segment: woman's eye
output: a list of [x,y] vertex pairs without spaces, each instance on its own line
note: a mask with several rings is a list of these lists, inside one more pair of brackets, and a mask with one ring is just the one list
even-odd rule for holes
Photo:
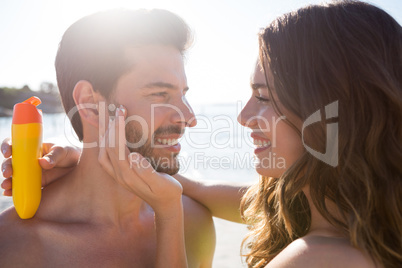
[[269,99],[258,96],[255,96],[256,99],[260,102],[269,102],[270,100]]

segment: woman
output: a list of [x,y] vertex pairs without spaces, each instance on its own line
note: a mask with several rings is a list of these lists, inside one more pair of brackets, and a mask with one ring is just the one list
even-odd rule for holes
[[[248,104],[240,116],[240,123],[261,134],[264,139],[272,137],[263,130],[264,123],[257,120],[247,121],[251,116],[257,114],[266,118],[275,113],[286,116],[287,126],[277,130],[277,148],[272,148],[272,152],[285,156],[291,166],[284,172],[256,167],[262,177],[259,184],[248,191],[242,200],[242,214],[252,225],[248,265],[259,267],[269,262],[273,267],[277,264],[304,263],[326,259],[347,257],[346,261],[337,261],[343,266],[357,267],[362,264],[366,267],[377,265],[388,267],[402,267],[402,170],[401,166],[402,154],[402,33],[400,25],[384,11],[365,3],[345,1],[325,6],[311,6],[283,16],[278,19],[260,33],[260,56],[268,88],[260,87],[256,96],[260,103]],[[309,118],[321,109],[326,111],[322,121],[307,127]],[[337,129],[329,126],[337,116]],[[260,159],[264,157],[265,150],[255,154]],[[338,254],[326,253],[323,247],[333,250]],[[309,148],[321,153],[313,156]],[[306,253],[302,255],[295,255],[293,251]],[[372,260],[364,259],[366,254]]]
[[[221,184],[210,184],[195,182],[179,176],[175,176],[183,185],[184,193],[206,205],[215,216],[241,221],[238,211],[240,206],[242,219],[252,228],[245,242],[248,267],[402,267],[402,261],[402,141],[402,31],[400,25],[385,12],[371,5],[355,1],[342,1],[322,6],[309,6],[279,17],[260,33],[260,57],[252,81],[252,96],[239,117],[239,122],[252,130],[252,136],[257,146],[255,153],[259,161],[256,167],[261,176],[258,184],[250,187],[239,202],[244,192],[240,187]],[[285,165],[274,167],[264,166],[264,159],[275,156],[285,158]],[[7,179],[3,186],[8,192],[12,184]],[[275,122],[275,134],[267,122]],[[8,166],[4,174],[8,178],[12,173]],[[72,149],[59,150],[62,154]]]

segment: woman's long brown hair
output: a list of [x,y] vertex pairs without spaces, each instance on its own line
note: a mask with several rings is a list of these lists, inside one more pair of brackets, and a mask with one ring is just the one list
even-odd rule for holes
[[[337,124],[337,165],[330,165],[306,152],[279,178],[260,177],[260,183],[249,189],[242,201],[241,211],[244,218],[250,225],[251,231],[242,244],[247,248],[247,260],[249,267],[260,267],[265,265],[294,240],[307,234],[311,222],[310,209],[302,188],[308,185],[312,200],[320,214],[347,236],[353,246],[367,252],[375,261],[385,267],[402,267],[402,33],[401,26],[384,11],[372,5],[356,1],[338,1],[331,4],[306,7],[278,18],[260,33],[260,59],[264,66],[269,66],[274,78],[275,91],[281,105],[304,121],[315,112],[321,110],[322,121],[305,128],[302,134],[305,144],[317,151],[325,153],[327,126],[330,122]],[[338,117],[325,122],[325,105],[336,103]],[[341,220],[328,212],[325,200],[330,200],[336,205],[341,215]]]

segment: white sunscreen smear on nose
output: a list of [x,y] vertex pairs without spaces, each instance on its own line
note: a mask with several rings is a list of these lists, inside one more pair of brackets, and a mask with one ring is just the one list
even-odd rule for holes
[[194,113],[191,107],[188,103],[184,95],[182,98],[183,103],[184,103],[191,114],[195,114]]

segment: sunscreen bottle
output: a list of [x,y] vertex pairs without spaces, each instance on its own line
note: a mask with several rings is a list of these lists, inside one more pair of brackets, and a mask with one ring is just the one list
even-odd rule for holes
[[42,170],[39,164],[38,160],[41,156],[42,138],[42,112],[36,106],[40,104],[41,100],[36,97],[32,97],[23,102],[15,104],[13,112],[12,127],[12,166],[13,170],[12,183],[12,192],[14,205],[17,213],[21,219],[28,219],[34,216],[39,206],[41,198],[41,184]]

